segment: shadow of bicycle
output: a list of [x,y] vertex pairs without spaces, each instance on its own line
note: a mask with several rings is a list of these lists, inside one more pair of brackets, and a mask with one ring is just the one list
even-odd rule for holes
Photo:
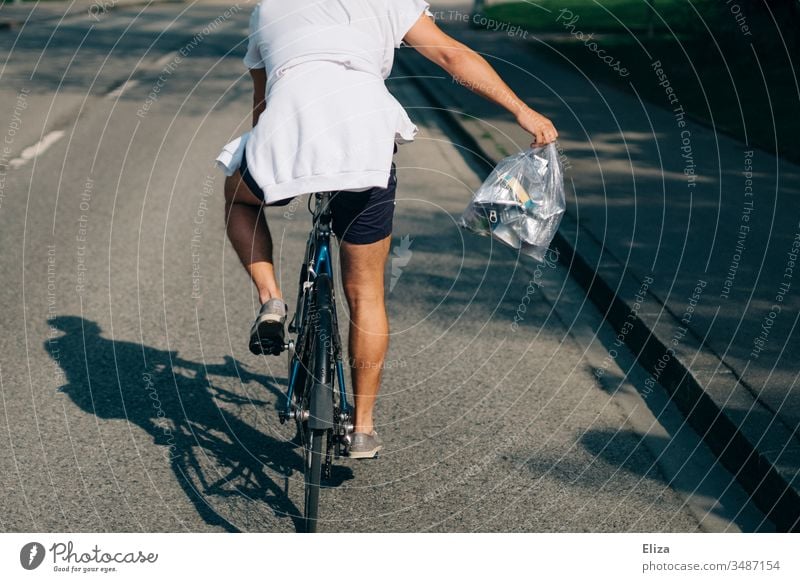
[[[279,519],[290,519],[299,531],[302,511],[289,497],[289,485],[294,488],[296,498],[302,499],[302,453],[293,442],[268,435],[243,421],[240,412],[272,413],[274,407],[283,401],[283,393],[276,380],[250,371],[236,359],[226,356],[223,363],[194,362],[179,357],[176,352],[157,349],[139,343],[105,339],[96,323],[78,316],[60,316],[48,321],[50,325],[64,333],[56,343],[44,342],[49,354],[63,369],[68,383],[60,388],[81,409],[100,418],[126,420],[145,430],[163,451],[181,488],[206,523],[233,532],[248,531],[265,527],[257,519],[250,528],[248,516],[221,512],[215,505],[225,505],[224,501],[245,502],[245,508],[261,502]],[[211,378],[237,378],[243,385],[255,382],[262,396],[253,396],[224,389]],[[333,487],[352,477],[352,471],[345,467],[334,467],[332,479],[326,485]]]

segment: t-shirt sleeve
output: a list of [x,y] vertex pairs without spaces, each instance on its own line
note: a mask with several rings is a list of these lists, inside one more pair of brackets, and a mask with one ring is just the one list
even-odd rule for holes
[[257,4],[252,11],[249,23],[248,40],[248,45],[246,54],[242,61],[248,69],[253,69],[264,68],[264,64],[258,48],[258,36],[257,31],[259,24],[259,10],[260,4]]
[[394,38],[394,47],[399,48],[405,35],[416,22],[423,13],[433,16],[429,8],[429,3],[424,0],[391,0],[390,5],[390,18],[392,30]]

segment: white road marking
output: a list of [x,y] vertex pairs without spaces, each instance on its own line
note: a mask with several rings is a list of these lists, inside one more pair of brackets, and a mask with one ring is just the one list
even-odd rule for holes
[[154,62],[154,68],[162,68],[168,64],[173,60],[177,58],[179,52],[173,51],[166,54]]
[[18,168],[45,151],[52,145],[64,136],[65,132],[60,130],[56,130],[49,133],[38,142],[35,144],[24,149],[18,158],[10,159],[9,166],[14,169]]
[[116,98],[121,96],[126,90],[138,85],[139,81],[134,79],[129,79],[124,81],[121,85],[110,92],[104,97],[108,98]]

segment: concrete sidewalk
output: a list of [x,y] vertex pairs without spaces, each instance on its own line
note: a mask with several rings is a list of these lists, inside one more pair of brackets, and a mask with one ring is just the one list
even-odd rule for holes
[[[800,273],[795,270],[800,243],[800,168],[691,121],[668,82],[654,65],[652,81],[665,88],[663,103],[644,103],[632,94],[592,83],[568,63],[557,67],[539,56],[554,49],[532,37],[471,29],[456,5],[438,13],[438,25],[485,56],[523,99],[555,121],[567,161],[568,208],[554,246],[588,293],[655,381],[665,386],[691,423],[764,511],[783,531],[800,529],[800,438],[800,389],[796,388],[800,347],[795,329],[800,315]],[[411,50],[401,50],[396,75],[412,75],[435,107],[449,109],[464,152],[486,174],[499,158],[527,147],[531,140],[502,110],[469,92]],[[604,369],[595,370],[601,383]]]

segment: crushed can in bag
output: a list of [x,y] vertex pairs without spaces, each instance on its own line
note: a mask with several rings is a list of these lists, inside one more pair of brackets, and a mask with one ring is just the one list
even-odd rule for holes
[[535,148],[502,159],[475,193],[472,200],[463,213],[459,223],[461,227],[480,235],[489,236],[542,262],[555,235],[566,207],[563,180],[563,170],[557,148],[553,142],[543,147]]

